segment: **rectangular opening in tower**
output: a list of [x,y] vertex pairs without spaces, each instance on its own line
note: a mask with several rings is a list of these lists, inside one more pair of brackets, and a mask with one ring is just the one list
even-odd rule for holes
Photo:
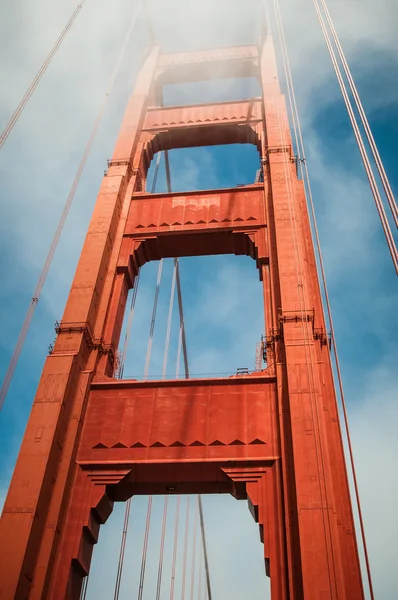
[[[242,256],[220,255],[218,256],[192,257],[180,259],[179,266],[189,369],[191,378],[226,377],[254,371],[258,366],[256,362],[256,345],[260,342],[264,329],[262,289],[255,263],[251,258]],[[151,340],[151,326],[159,263],[155,261],[142,266],[132,326],[124,362],[123,379],[169,379],[185,377],[183,351],[179,345],[180,325],[177,291],[174,286],[174,300],[169,335],[168,327],[174,263],[173,259],[164,259],[156,312],[156,319]],[[131,298],[128,303],[122,332],[120,353],[122,354],[130,313]],[[148,367],[148,346],[150,342],[151,347]],[[130,298],[135,293],[131,289]]]
[[207,81],[197,81],[171,84],[163,86],[163,102],[164,106],[169,106],[188,105],[221,102],[228,102],[253,98],[261,96],[261,89],[258,80],[254,77],[235,77],[233,78],[211,79]]
[[[170,170],[170,180],[172,192],[239,187],[243,185],[250,185],[258,179],[258,173],[260,166],[260,157],[257,149],[253,144],[243,143],[241,144],[228,144],[213,146],[204,146],[193,148],[181,148],[168,151]],[[166,171],[164,157],[162,156],[159,165],[155,189],[157,193],[167,191]],[[146,188],[149,193],[153,188],[153,183],[156,170],[157,155],[155,155],[149,168]]]

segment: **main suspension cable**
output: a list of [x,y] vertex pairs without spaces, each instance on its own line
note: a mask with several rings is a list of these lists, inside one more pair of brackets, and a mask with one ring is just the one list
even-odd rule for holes
[[[297,283],[297,298],[301,315],[301,325],[303,340],[309,386],[309,395],[311,415],[318,434],[315,438],[315,454],[318,477],[319,492],[322,506],[326,508],[329,504],[325,472],[325,459],[322,446],[320,442],[320,420],[317,401],[315,377],[311,355],[309,324],[306,315],[306,298],[304,290],[303,262],[297,224],[299,218],[297,213],[295,188],[292,183],[292,176],[288,141],[286,137],[285,125],[280,104],[277,99],[276,103],[280,141],[283,151],[283,164],[292,237],[292,242]],[[330,543],[330,533],[331,529],[330,512],[322,510],[322,520],[325,539],[326,544]],[[327,554],[328,570],[330,589],[335,591],[335,578],[332,574],[335,570],[334,557]],[[270,35],[272,35],[271,26],[270,27]]]
[[388,221],[387,217],[375,179],[356,119],[346,88],[336,56],[317,0],[313,0],[313,2],[318,18],[339,84],[347,110],[365,169],[366,173],[383,229],[396,272],[398,275],[398,252]]
[[278,24],[282,54],[285,66],[285,72],[287,76],[287,86],[290,91],[289,96],[291,100],[290,106],[296,139],[296,143],[302,177],[305,184],[307,200],[309,204],[312,223],[315,236],[317,255],[321,272],[322,285],[325,299],[334,354],[340,400],[343,411],[344,423],[349,452],[350,464],[353,477],[355,496],[360,524],[362,545],[364,549],[368,581],[372,600],[373,600],[373,587],[368,555],[366,537],[365,533],[354,458],[348,420],[347,410],[343,385],[332,314],[320,241],[310,180],[306,158],[301,126],[291,72],[282,19],[278,0],[275,0],[275,12]]
[[[348,418],[344,394],[340,367],[338,358],[333,325],[330,311],[329,317],[332,333],[333,346],[336,362],[336,370],[338,378],[344,418],[348,446],[355,493],[363,547],[370,595],[372,600],[374,600],[373,584],[367,545],[361,505],[357,480],[355,464],[354,460],[350,433],[348,423]],[[314,0],[314,4],[318,17],[331,57],[337,75],[338,68],[323,19],[318,4]],[[339,81],[341,88],[341,75]],[[344,99],[347,100],[343,92]]]
[[2,148],[24,109],[30,98],[34,92],[56,53],[68,33],[73,25],[86,0],[82,0],[77,6],[71,16],[55,43],[25,93],[10,119],[0,136],[0,149]]
[[71,207],[82,175],[100,125],[112,90],[126,50],[127,45],[139,14],[139,6],[135,11],[129,28],[119,54],[114,68],[109,81],[107,89],[81,160],[73,182],[67,198],[44,264],[31,300],[29,308],[26,315],[0,390],[0,411],[2,408],[5,400],[28,332],[29,328],[53,259],[68,215]]
[[371,129],[364,109],[356,86],[342,47],[327,5],[326,0],[320,0],[322,6],[334,41],[345,73],[358,110],[363,127],[380,177],[391,211],[395,224],[398,228],[398,207],[388,178]]

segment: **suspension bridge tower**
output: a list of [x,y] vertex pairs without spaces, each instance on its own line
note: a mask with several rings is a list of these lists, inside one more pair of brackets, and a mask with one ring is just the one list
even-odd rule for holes
[[[254,519],[258,522],[273,600],[362,600],[364,596],[332,372],[330,354],[303,184],[298,178],[285,103],[278,81],[272,37],[268,35],[260,46],[242,46],[167,55],[154,46],[148,54],[127,107],[115,150],[101,187],[62,319],[56,326],[57,336],[52,353],[47,357],[0,522],[0,597],[6,600],[78,600],[101,525],[108,519],[115,501],[125,501],[136,494],[226,493],[247,500]],[[116,357],[128,293],[144,263],[164,258],[219,254],[250,255],[256,262],[264,294],[265,333],[263,347],[267,367],[255,373],[223,378],[150,381],[122,380],[115,377]],[[177,193],[150,194],[146,189],[147,172],[155,154],[169,149],[246,142],[258,148],[262,175],[256,183],[237,188]],[[219,77],[258,77],[262,91],[261,97],[240,101],[162,108],[162,87],[168,84]]]

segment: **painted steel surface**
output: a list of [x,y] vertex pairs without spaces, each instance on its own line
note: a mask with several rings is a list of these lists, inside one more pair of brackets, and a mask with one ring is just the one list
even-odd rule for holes
[[[259,51],[254,47],[164,56],[155,47],[146,60],[128,105],[112,160],[104,177],[52,354],[46,361],[0,523],[0,598],[78,600],[100,527],[111,513],[114,501],[125,500],[134,494],[224,492],[249,501],[250,510],[259,524],[273,600],[362,600],[364,596],[327,339],[303,186],[297,177],[284,99],[280,92],[271,37]],[[119,381],[114,378],[115,360],[128,293],[142,264],[168,256],[228,253],[251,255],[256,261],[263,287],[268,369],[256,374],[219,379],[160,382]],[[260,151],[265,183],[234,189],[150,196],[145,190],[147,172],[154,153],[167,148],[238,142],[254,143]],[[213,77],[224,63],[237,76],[253,72],[262,85],[262,99],[197,107],[155,108],[157,89],[167,81]]]

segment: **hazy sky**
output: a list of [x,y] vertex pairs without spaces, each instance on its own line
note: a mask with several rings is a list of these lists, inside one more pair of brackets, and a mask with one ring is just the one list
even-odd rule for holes
[[[398,521],[396,517],[397,479],[397,294],[396,279],[316,18],[311,0],[280,0],[303,128],[344,379],[377,600],[396,600],[397,592]],[[135,7],[132,0],[87,0],[76,22],[0,155],[0,247],[1,301],[0,378],[4,374],[48,248]],[[145,22],[141,19],[135,29],[69,218],[0,419],[0,496],[4,499],[48,346],[54,339],[53,323],[61,316],[107,159],[111,156],[127,98],[131,92],[148,37]],[[181,259],[181,269],[191,373],[234,372],[237,367],[254,367],[255,346],[263,331],[261,289],[254,263],[248,257]],[[398,193],[398,60],[396,0],[330,0],[330,6],[394,190]],[[76,5],[72,0],[0,1],[0,72],[1,76],[0,125],[2,129]],[[268,598],[258,531],[244,502],[215,496],[203,498],[215,598]],[[154,0],[148,3],[158,40],[166,51],[245,43],[255,39],[259,24],[258,0]],[[253,181],[259,158],[254,148],[244,145],[170,152],[173,190],[229,186]],[[112,598],[124,508],[119,504],[104,528],[94,555],[92,580],[87,598],[103,600]],[[140,375],[143,371],[157,263],[144,265],[125,375]],[[215,85],[174,86],[165,90],[166,104],[250,97],[258,92],[252,80]],[[137,594],[146,498],[133,499],[121,599]],[[166,261],[150,374],[161,373],[171,268]],[[155,499],[144,600],[155,597],[162,498]],[[169,522],[163,596],[168,598],[172,526]],[[175,366],[176,335],[170,349],[170,376]],[[161,169],[157,190],[165,190],[164,173]],[[175,499],[170,501],[170,513],[174,516]]]

